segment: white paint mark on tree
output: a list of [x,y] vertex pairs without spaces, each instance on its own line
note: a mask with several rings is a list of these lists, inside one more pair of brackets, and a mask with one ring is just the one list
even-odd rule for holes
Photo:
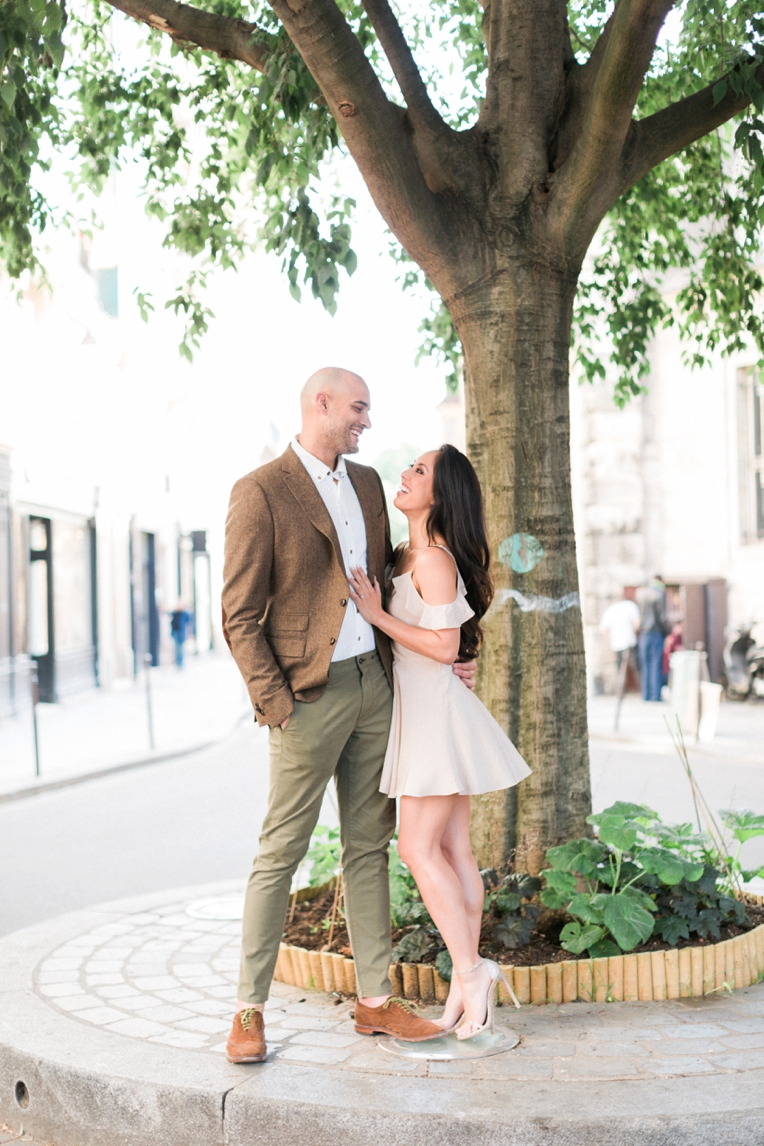
[[513,599],[523,612],[540,611],[551,613],[560,613],[572,608],[580,608],[580,598],[578,592],[570,592],[558,599],[537,595],[526,595],[514,589],[499,589],[496,594],[491,608],[496,609],[506,604],[508,600]]

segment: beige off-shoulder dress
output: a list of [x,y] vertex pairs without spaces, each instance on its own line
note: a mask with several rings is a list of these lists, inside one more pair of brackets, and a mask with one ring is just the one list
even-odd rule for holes
[[[442,664],[393,642],[394,662],[394,697],[390,735],[379,789],[391,797],[460,794],[474,795],[512,787],[531,773],[526,762],[480,700],[454,673],[450,664]],[[467,601],[464,583],[457,569],[457,596],[451,604],[426,605],[413,583],[411,570],[393,578],[387,606],[392,616],[411,625],[431,630],[459,627],[474,614]]]

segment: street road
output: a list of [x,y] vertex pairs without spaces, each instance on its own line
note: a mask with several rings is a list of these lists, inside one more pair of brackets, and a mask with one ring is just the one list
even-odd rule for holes
[[[0,935],[68,911],[125,896],[224,879],[247,879],[266,806],[268,786],[267,739],[250,723],[234,732],[224,743],[179,760],[148,766],[0,805]],[[320,819],[331,826],[337,822],[329,800],[325,802]]]
[[[232,734],[223,744],[175,761],[154,765],[0,805],[0,935],[70,910],[116,898],[216,880],[246,878],[256,848],[267,797],[267,743],[264,735],[249,723]],[[669,751],[594,741],[591,747],[593,800],[596,811],[619,799],[649,803],[669,822],[693,819],[693,808],[688,784],[677,758]],[[764,814],[764,759],[757,764],[758,753],[695,754],[690,750],[693,766],[711,809],[747,807]],[[746,843],[745,862],[764,865],[764,840]],[[325,800],[320,821],[330,826],[337,822],[331,800]]]

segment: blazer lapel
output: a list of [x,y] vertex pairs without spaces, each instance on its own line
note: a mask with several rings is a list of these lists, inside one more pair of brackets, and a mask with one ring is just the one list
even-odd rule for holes
[[312,479],[290,445],[282,456],[282,466],[284,473],[284,479],[291,492],[313,525],[331,542],[339,565],[344,575],[345,571],[344,562],[338,537],[330,515]]

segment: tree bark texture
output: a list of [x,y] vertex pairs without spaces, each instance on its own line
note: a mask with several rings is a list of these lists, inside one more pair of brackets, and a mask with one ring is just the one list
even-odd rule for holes
[[568,372],[571,316],[576,277],[533,257],[527,243],[491,282],[448,301],[465,351],[468,449],[484,492],[497,598],[485,621],[486,641],[479,663],[479,694],[530,764],[533,774],[517,787],[473,800],[473,841],[481,866],[502,867],[513,856],[516,869],[537,873],[543,866],[547,846],[586,832],[585,818],[591,809],[587,739],[585,669],[571,498]]

